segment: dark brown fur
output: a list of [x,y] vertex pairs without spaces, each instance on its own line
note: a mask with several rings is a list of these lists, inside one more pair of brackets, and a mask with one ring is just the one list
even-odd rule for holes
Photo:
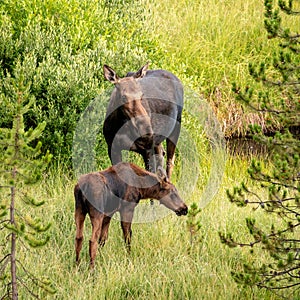
[[130,251],[131,231],[131,225],[135,208],[141,199],[153,198],[159,200],[161,204],[172,210],[178,215],[186,215],[188,208],[181,199],[174,185],[170,183],[164,172],[160,169],[157,174],[151,173],[133,164],[127,163],[120,163],[103,171],[86,174],[81,176],[74,189],[75,203],[76,238],[75,240],[76,262],[78,263],[83,240],[83,228],[86,215],[88,214],[91,220],[92,226],[92,234],[89,245],[90,263],[93,268],[95,259],[98,243],[103,247],[108,236],[108,231],[111,218],[116,211],[120,212],[121,222],[125,243]]
[[174,161],[175,150],[180,132],[181,122],[181,117],[183,106],[183,88],[179,79],[173,74],[165,70],[147,70],[148,63],[138,71],[129,73],[123,78],[119,78],[114,70],[108,66],[104,65],[104,77],[116,86],[112,92],[103,127],[103,133],[108,146],[108,153],[113,165],[122,161],[121,150],[128,150],[134,151],[142,155],[147,170],[155,172],[158,167],[163,167],[163,159],[164,151],[161,143],[166,139],[167,155],[166,169],[168,178],[171,178]]

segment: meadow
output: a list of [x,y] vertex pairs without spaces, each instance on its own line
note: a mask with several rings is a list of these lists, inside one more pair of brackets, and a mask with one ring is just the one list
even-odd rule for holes
[[[254,256],[247,247],[231,249],[220,243],[219,232],[230,232],[244,242],[250,238],[245,225],[245,217],[255,216],[258,224],[270,225],[272,221],[269,216],[251,208],[239,208],[229,202],[225,192],[244,181],[248,182],[247,169],[253,155],[232,155],[225,148],[224,137],[242,136],[252,121],[264,122],[261,117],[244,110],[236,102],[230,87],[234,81],[241,85],[254,84],[248,73],[248,62],[257,62],[272,55],[274,42],[267,39],[263,26],[263,1],[218,0],[112,1],[107,5],[106,1],[50,1],[45,7],[43,1],[32,2],[24,0],[14,6],[4,0],[9,17],[1,19],[1,28],[8,28],[5,24],[14,15],[18,23],[12,30],[13,34],[2,34],[1,38],[8,41],[11,36],[18,35],[17,26],[29,27],[32,31],[21,33],[17,51],[25,51],[24,57],[25,78],[32,83],[31,88],[38,102],[28,119],[33,123],[47,117],[48,131],[43,135],[45,147],[56,147],[53,164],[38,185],[29,187],[29,192],[36,198],[47,202],[43,207],[25,212],[41,218],[45,223],[51,223],[50,240],[44,247],[33,249],[19,243],[18,257],[37,277],[49,279],[57,293],[49,295],[41,289],[35,290],[42,299],[217,299],[278,299],[276,295],[267,291],[238,285],[231,276],[231,270],[242,270],[244,262],[262,263],[266,261],[265,254],[254,248]],[[152,69],[163,68],[174,72],[193,95],[186,94],[187,104],[183,119],[184,133],[180,140],[173,180],[188,205],[205,203],[196,218],[203,225],[192,238],[187,225],[187,217],[178,217],[172,213],[153,222],[133,223],[132,252],[128,254],[124,246],[120,225],[117,220],[113,220],[110,228],[108,241],[104,248],[98,251],[95,270],[89,271],[88,243],[91,229],[88,219],[85,228],[85,236],[80,265],[76,267],[74,245],[75,233],[73,188],[76,182],[76,176],[71,166],[64,159],[71,156],[74,128],[80,115],[92,100],[108,88],[108,83],[104,82],[101,74],[101,64],[107,63],[124,74],[131,69],[136,69],[148,60]],[[214,126],[217,118],[217,131],[205,129],[194,108],[201,103],[209,104],[215,117],[209,125]],[[109,164],[105,144],[100,135],[97,151],[97,169],[105,169]],[[0,45],[0,49],[7,59],[12,48],[8,43]],[[20,288],[19,299],[31,299],[25,288]],[[193,142],[195,156],[191,155],[187,137]],[[39,28],[50,25],[53,31],[39,32]],[[268,163],[267,157],[259,157],[267,169]],[[27,274],[20,269],[20,275],[28,282]],[[196,172],[197,177],[194,185],[189,184]],[[201,202],[204,193],[211,201]],[[30,13],[36,9],[41,10],[41,15]],[[36,54],[39,64],[30,60]],[[154,209],[145,201],[144,208]],[[220,153],[215,151],[215,142],[221,142],[217,145]],[[0,233],[2,246],[6,237]],[[62,22],[57,32],[54,25]],[[49,34],[49,42],[42,39]],[[210,181],[212,171],[216,177]],[[0,294],[5,290],[0,286]],[[36,47],[31,54],[30,49]],[[128,158],[136,160],[135,156]]]
[[[244,218],[251,215],[255,216],[259,224],[268,224],[269,220],[263,215],[250,209],[242,209],[230,204],[226,196],[226,189],[247,178],[240,170],[245,170],[247,165],[246,159],[228,158],[222,183],[217,194],[211,202],[198,214],[197,219],[202,225],[200,231],[191,238],[187,224],[187,217],[177,217],[174,213],[153,222],[133,224],[133,233],[132,250],[130,254],[126,253],[119,221],[112,220],[108,241],[103,249],[99,250],[96,260],[95,270],[91,272],[89,268],[88,242],[91,232],[90,221],[86,220],[84,245],[81,255],[81,261],[79,266],[75,266],[75,253],[74,249],[75,225],[73,216],[74,206],[73,189],[75,182],[63,173],[58,172],[48,175],[40,186],[34,189],[34,193],[38,199],[45,199],[47,205],[35,213],[43,217],[43,221],[53,223],[50,231],[51,239],[46,246],[36,250],[28,249],[21,254],[34,273],[42,278],[48,277],[57,291],[55,295],[47,295],[40,291],[42,298],[49,299],[276,299],[275,295],[263,290],[253,289],[237,286],[230,274],[233,267],[236,271],[242,267],[243,263],[250,260],[263,261],[263,253],[256,253],[254,257],[247,248],[230,249],[220,243],[218,232],[233,232],[234,236],[246,241],[249,236],[245,228]],[[184,200],[190,205],[199,199],[196,191]]]

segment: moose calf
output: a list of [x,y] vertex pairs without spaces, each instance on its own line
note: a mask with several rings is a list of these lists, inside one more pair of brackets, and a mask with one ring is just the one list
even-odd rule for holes
[[180,197],[174,185],[170,183],[163,169],[159,168],[156,174],[147,171],[133,164],[121,162],[103,171],[86,174],[81,176],[74,190],[75,204],[76,237],[75,242],[76,262],[78,263],[83,241],[83,228],[86,214],[89,215],[92,225],[92,233],[89,245],[90,263],[92,269],[94,265],[98,243],[103,247],[108,236],[108,231],[111,218],[115,212],[119,211],[121,220],[121,225],[123,232],[125,243],[130,251],[131,234],[131,225],[135,208],[141,199],[153,198],[159,200],[161,204],[174,211],[178,216],[187,214],[188,209],[186,205]]

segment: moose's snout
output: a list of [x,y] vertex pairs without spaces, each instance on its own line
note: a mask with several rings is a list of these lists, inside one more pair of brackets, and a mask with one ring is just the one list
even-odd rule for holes
[[153,133],[147,133],[145,134],[140,137],[141,141],[146,142],[150,141],[148,142],[152,144],[150,145],[152,148],[153,144],[153,137],[154,137]]
[[146,133],[148,134],[141,135],[135,142],[136,146],[137,144],[139,148],[144,149],[152,149],[153,145],[153,134],[151,133]]
[[180,209],[175,210],[176,215],[180,216],[183,215],[187,215],[188,211],[188,208],[185,204],[184,206],[179,208]]

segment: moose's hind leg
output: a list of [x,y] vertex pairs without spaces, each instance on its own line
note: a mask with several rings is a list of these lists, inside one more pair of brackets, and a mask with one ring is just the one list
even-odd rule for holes
[[164,150],[162,145],[160,144],[156,146],[155,145],[153,149],[147,150],[142,154],[144,161],[146,170],[147,170],[154,173],[157,171],[158,167],[163,167],[164,163]]
[[159,146],[155,146],[154,151],[155,149],[155,167],[156,165],[155,171],[157,171],[159,167],[164,167],[164,158],[165,152],[163,147],[162,144],[157,145]]
[[90,265],[90,268],[93,269],[94,267],[95,259],[97,251],[98,245],[98,241],[100,236],[102,225],[103,220],[104,216],[102,213],[96,212],[96,210],[94,210],[90,217],[92,225],[92,235],[89,244]]
[[99,244],[102,248],[104,246],[106,241],[108,237],[108,231],[111,219],[111,217],[109,216],[105,216],[102,223],[102,227],[99,240]]
[[81,249],[82,249],[83,238],[84,220],[85,222],[86,213],[83,213],[80,207],[75,210],[75,216],[76,230],[75,245],[76,261],[77,265],[79,262],[79,258]]

